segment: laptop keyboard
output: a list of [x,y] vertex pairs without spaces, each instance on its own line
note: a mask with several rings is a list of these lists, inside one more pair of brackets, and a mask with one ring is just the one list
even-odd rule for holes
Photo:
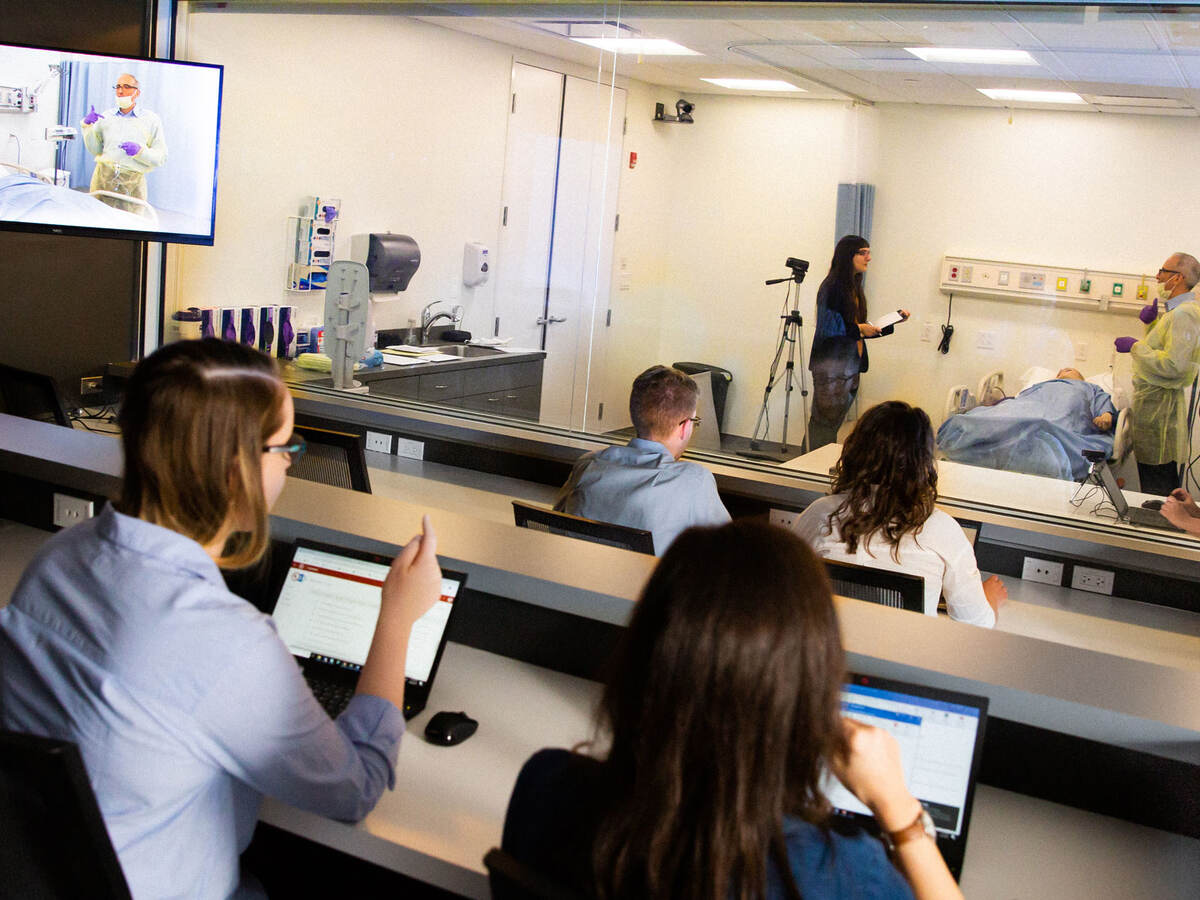
[[350,684],[336,683],[312,675],[306,672],[305,678],[316,699],[331,717],[336,719],[346,707],[355,693],[355,686]]

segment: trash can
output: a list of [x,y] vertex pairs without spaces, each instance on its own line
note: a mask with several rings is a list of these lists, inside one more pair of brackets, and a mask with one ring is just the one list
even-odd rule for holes
[[729,386],[732,380],[732,373],[721,367],[709,364],[694,362],[674,362],[674,367],[690,375],[709,371],[712,385],[714,406],[718,422],[718,430],[723,432],[723,422],[726,399]]

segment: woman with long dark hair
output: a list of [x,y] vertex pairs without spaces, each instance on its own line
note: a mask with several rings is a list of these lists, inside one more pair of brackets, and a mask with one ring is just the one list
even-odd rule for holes
[[293,404],[271,358],[245,346],[210,339],[169,344],[137,364],[119,414],[125,460],[121,496],[92,519],[57,534],[38,552],[0,616],[0,727],[78,743],[107,829],[134,897],[225,898],[254,887],[240,878],[239,856],[251,840],[263,794],[329,817],[353,821],[364,817],[393,779],[404,722],[405,657],[412,625],[437,600],[441,580],[430,526],[396,557],[382,590],[381,612],[356,695],[335,722],[321,709],[270,619],[227,589],[219,570],[250,566],[268,547],[268,511],[281,492],[291,459],[305,447],[293,433]]
[[[828,274],[818,289],[816,304],[817,323],[809,363],[814,385],[813,406],[809,421],[807,450],[811,451],[837,440],[837,433],[859,389],[860,375],[868,370],[870,361],[865,340],[893,334],[894,324],[881,329],[868,322],[867,305],[863,281],[872,256],[868,240],[857,235],[846,235],[837,242]],[[907,310],[898,310],[905,319],[909,316]]]
[[996,575],[982,583],[973,549],[956,520],[936,508],[937,483],[932,422],[924,411],[897,400],[875,405],[860,418],[843,446],[842,454],[832,473],[831,495],[812,502],[796,520],[795,529],[822,557],[922,576],[925,581],[925,613],[933,616],[943,595],[952,619],[987,627],[995,625],[997,610],[1007,596],[1006,588]]
[[761,522],[740,520],[721,527],[688,529],[673,543],[651,576],[637,604],[599,709],[600,724],[611,738],[608,751],[598,756],[544,749],[527,762],[512,794],[502,844],[514,857],[588,897],[711,900],[770,898],[910,897],[909,883],[920,897],[961,897],[934,843],[926,834],[898,844],[898,872],[873,836],[834,827],[820,784],[827,765],[873,811],[884,831],[905,832],[923,819],[920,803],[904,787],[898,747],[888,733],[840,717],[839,693],[844,677],[844,658],[827,576],[817,556],[792,534]]

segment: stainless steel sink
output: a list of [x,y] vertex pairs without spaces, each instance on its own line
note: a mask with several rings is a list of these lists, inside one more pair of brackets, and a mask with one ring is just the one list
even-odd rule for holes
[[492,348],[459,344],[445,344],[433,346],[439,353],[456,356],[462,358],[474,358],[499,355],[503,352]]

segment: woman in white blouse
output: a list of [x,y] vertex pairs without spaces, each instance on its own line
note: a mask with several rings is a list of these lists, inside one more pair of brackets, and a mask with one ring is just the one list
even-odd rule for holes
[[940,596],[945,597],[951,619],[985,627],[995,625],[997,610],[1008,596],[1004,584],[996,575],[982,582],[972,547],[959,525],[951,516],[935,508],[937,472],[934,460],[934,432],[927,413],[900,401],[888,401],[871,408],[862,416],[846,440],[840,460],[834,468],[830,495],[813,502],[798,518],[794,528],[824,558],[922,576],[925,581],[925,614],[936,615]]

